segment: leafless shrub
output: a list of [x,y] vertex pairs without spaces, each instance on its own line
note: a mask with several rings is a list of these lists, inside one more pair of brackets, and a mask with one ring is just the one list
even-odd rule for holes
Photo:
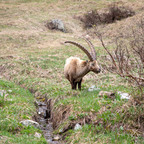
[[99,19],[101,19],[99,14],[97,10],[92,10],[92,11],[85,14],[83,18],[81,18],[81,20],[84,24],[85,29],[86,28],[90,28],[94,26],[94,25],[98,25],[101,24],[101,20]]
[[122,77],[128,79],[132,84],[136,84],[140,87],[143,87],[144,85],[144,21],[142,18],[136,25],[136,26],[131,27],[128,32],[124,33],[126,34],[120,33],[114,40],[114,44],[115,46],[113,52],[110,52],[110,51],[104,43],[102,34],[96,30],[95,33],[97,35],[101,42],[103,47],[111,58],[111,65],[109,64],[103,64],[106,69],[113,73],[116,73]]
[[123,5],[125,4],[119,5],[118,3],[114,3],[110,5],[109,5],[107,9],[103,10],[102,11],[102,12],[96,10],[92,10],[92,11],[85,14],[83,18],[81,18],[81,20],[84,24],[85,29],[86,28],[90,28],[94,26],[95,25],[106,24],[116,22],[114,21],[119,20],[135,15],[135,12],[129,7]]
[[131,16],[135,15],[135,12],[129,7],[122,5],[120,6],[116,3],[113,4],[108,7],[109,11],[112,21],[113,22],[117,20],[120,20]]
[[130,25],[128,30],[127,31],[119,33],[119,35],[115,38],[114,39],[112,45],[114,46],[112,51],[107,47],[104,41],[104,36],[101,31],[100,33],[96,27],[96,29],[95,33],[100,40],[103,47],[106,51],[107,52],[110,59],[111,60],[102,62],[103,68],[113,73],[115,73],[129,81],[130,83],[133,87],[132,94],[132,98],[126,103],[121,107],[119,106],[114,110],[121,115],[122,119],[122,120],[117,123],[113,126],[110,127],[113,129],[120,125],[124,128],[124,130],[136,136],[144,136],[143,133],[144,127],[144,112],[143,114],[144,108],[144,20],[143,18],[137,22],[131,26]]

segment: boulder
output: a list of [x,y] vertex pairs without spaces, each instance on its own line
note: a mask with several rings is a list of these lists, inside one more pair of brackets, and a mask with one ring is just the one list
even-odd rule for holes
[[30,120],[24,120],[20,122],[22,125],[23,123],[23,125],[28,127],[29,126],[34,126],[36,128],[40,128],[39,122],[38,124],[36,121]]
[[60,19],[55,19],[51,20],[49,23],[48,21],[46,25],[49,29],[54,30],[52,29],[63,31],[61,32],[65,32],[66,31],[63,23]]

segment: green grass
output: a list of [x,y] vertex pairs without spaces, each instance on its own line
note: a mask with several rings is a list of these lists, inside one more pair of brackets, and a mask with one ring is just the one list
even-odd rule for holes
[[[15,85],[14,83],[2,80],[0,80],[0,93],[1,91],[0,100],[0,115],[1,113],[0,120],[0,134],[1,132],[0,138],[0,142],[1,144],[4,143],[10,144],[11,143],[19,143],[23,144],[28,143],[30,144],[31,143],[35,144],[46,143],[46,142],[43,137],[39,139],[35,137],[34,136],[35,132],[37,132],[41,133],[41,131],[33,127],[26,127],[20,124],[20,121],[26,119],[32,119],[32,117],[35,113],[34,98],[32,94],[27,90],[24,89],[19,86]],[[4,94],[5,93],[3,97],[2,95],[2,90]]]
[[[64,107],[70,107],[70,113],[68,113],[66,122],[61,121],[60,127],[62,127],[68,123],[83,120],[88,117],[90,117],[92,122],[102,119],[98,125],[87,124],[83,126],[81,130],[75,131],[70,129],[65,135],[67,143],[103,143],[134,144],[136,139],[138,143],[143,143],[143,138],[139,137],[137,122],[137,117],[143,114],[143,107],[138,105],[137,106],[129,105],[128,100],[121,100],[117,93],[115,99],[112,99],[105,96],[102,97],[98,95],[100,90],[105,91],[120,91],[129,93],[131,95],[136,97],[138,93],[134,93],[135,88],[129,85],[127,81],[116,75],[109,73],[101,73],[97,75],[91,72],[86,76],[84,81],[82,84],[82,91],[72,91],[70,84],[64,77],[63,69],[66,58],[72,56],[76,56],[82,59],[87,59],[86,55],[81,50],[74,46],[70,45],[64,45],[64,41],[69,40],[73,40],[78,42],[87,47],[87,45],[84,40],[78,38],[78,37],[86,34],[86,31],[82,31],[81,25],[78,19],[74,18],[76,16],[83,15],[82,14],[95,8],[99,9],[104,7],[114,0],[106,1],[70,1],[57,1],[52,0],[48,1],[42,0],[9,0],[5,1],[1,1],[0,11],[2,14],[0,25],[0,31],[2,32],[0,36],[0,53],[3,55],[0,58],[0,90],[6,91],[6,94],[0,97],[0,143],[16,143],[20,144],[27,143],[45,143],[44,138],[38,139],[34,137],[34,132],[41,132],[33,127],[25,127],[18,123],[24,119],[31,119],[35,112],[34,101],[34,97],[44,97],[51,98],[56,101],[53,110],[58,110]],[[71,33],[64,33],[55,31],[51,31],[45,28],[45,21],[55,18],[55,17],[63,20],[65,24],[69,26]],[[104,63],[103,57],[106,53],[96,39],[93,39],[95,44],[99,63]],[[101,89],[92,92],[88,92],[88,88],[93,85]],[[125,126],[131,126],[127,131]],[[108,46],[110,50],[112,50],[112,46]],[[13,56],[13,58],[9,58],[9,56]],[[8,91],[12,89],[12,93]],[[31,90],[33,94],[30,93]]]
[[[82,129],[77,131],[69,130],[68,135],[66,138],[68,144],[69,142],[77,144],[81,143],[92,144],[94,143],[101,144],[101,143],[106,144],[106,143],[111,144],[117,143],[118,144],[135,144],[135,138],[131,135],[127,133],[126,133],[122,130],[116,129],[113,131],[108,130],[104,129],[102,125],[96,126],[96,127],[92,125],[84,125]],[[143,143],[143,139],[140,137],[137,138],[137,143]]]
[[[77,134],[88,135],[87,139],[81,136],[77,136],[80,138],[73,143],[83,142],[82,140],[84,139],[86,143],[88,141],[92,142],[99,140],[102,136],[103,138],[101,142],[106,143],[104,142],[108,140],[110,144],[111,143],[124,143],[122,142],[129,143],[133,143],[134,139],[130,133],[125,131],[122,132],[119,125],[117,128],[117,131],[111,131],[110,127],[106,132],[104,127],[108,126],[113,127],[122,122],[124,117],[124,113],[118,113],[118,109],[128,102],[125,100],[120,100],[119,94],[114,100],[109,98],[106,96],[102,97],[98,95],[100,91],[119,91],[131,93],[133,87],[128,87],[128,84],[123,85],[124,82],[120,77],[116,76],[116,77],[110,74],[106,74],[105,76],[99,77],[99,81],[94,80],[96,79],[86,80],[82,85],[82,91],[73,91],[71,90],[69,82],[65,80],[62,73],[64,62],[62,57],[57,57],[52,55],[48,58],[52,61],[47,61],[47,56],[42,54],[41,58],[32,57],[32,55],[26,58],[17,60],[13,59],[14,66],[8,66],[7,69],[11,70],[10,74],[12,78],[11,80],[21,85],[27,89],[32,89],[38,92],[41,97],[45,96],[45,95],[49,98],[60,99],[55,104],[55,108],[63,106],[71,106],[72,110],[68,117],[68,121],[73,121],[83,119],[88,116],[92,116],[92,121],[102,119],[103,123],[102,127],[102,131],[98,126],[92,128],[92,125],[87,126],[95,130],[88,133],[83,129],[79,132],[72,132],[67,140],[69,141],[73,141],[72,136]],[[14,119],[10,119],[11,123],[9,125],[9,130],[6,123],[10,122],[6,120],[3,124],[3,129],[6,129],[8,131],[14,131],[17,129],[22,129],[15,117],[19,116],[19,119],[30,118],[28,114],[32,112],[27,108],[25,112],[24,106],[29,109],[33,104],[33,98],[32,94],[28,91],[21,88],[17,89],[13,88],[13,84],[5,82],[1,82],[3,89],[13,89],[9,97],[14,99],[19,102],[19,105],[15,106],[15,103],[2,101],[4,102],[1,103],[12,106],[6,109],[7,113],[10,117],[14,116]],[[101,90],[92,91],[94,92],[89,92],[88,89],[93,83]],[[9,60],[4,60],[0,61],[6,65],[11,61]],[[98,135],[96,140],[95,136],[94,136],[97,129],[101,132]],[[135,115],[133,107],[131,107],[129,111],[131,114]],[[13,74],[12,70],[18,70]],[[139,110],[140,114],[142,111],[141,107]],[[7,117],[4,112],[3,117]],[[44,76],[42,74],[48,72]],[[89,75],[93,76],[94,74],[92,73]],[[18,111],[22,111],[19,115]],[[12,95],[18,95],[18,97],[14,96]],[[55,67],[52,67],[54,63]],[[62,125],[66,125],[63,122]],[[10,110],[13,109],[13,112]],[[20,105],[24,103],[24,105]],[[59,78],[58,73],[60,76]]]
[[[137,135],[138,133],[134,130],[130,128],[126,130],[126,125],[131,125],[132,119],[137,119],[135,118],[139,116],[137,115],[142,115],[142,111],[144,110],[142,106],[138,106],[137,108],[132,107],[134,106],[129,107],[129,109],[128,114],[131,116],[126,117],[125,108],[122,107],[127,104],[127,100],[121,100],[119,95],[117,93],[115,99],[108,98],[107,96],[101,97],[98,94],[100,90],[91,92],[88,92],[87,90],[83,90],[79,92],[70,92],[68,97],[66,99],[62,99],[57,103],[55,107],[61,107],[68,106],[72,107],[72,111],[70,111],[68,119],[69,119],[69,123],[76,121],[81,121],[87,117],[89,117],[93,123],[99,120],[101,122],[97,125],[84,125],[82,129],[78,131],[70,130],[67,133],[66,141],[69,143],[95,143],[93,142],[100,143],[105,143],[107,142],[113,144],[113,143],[124,144],[122,143],[130,144],[128,143],[133,144],[135,143],[135,139],[137,139],[138,143],[143,143],[144,141],[142,137],[138,136],[137,138],[133,136],[133,134]],[[110,91],[116,89],[119,91],[125,89],[125,92],[131,92],[131,88],[127,88],[124,86],[120,86],[114,87],[110,86],[106,88],[101,87],[101,90],[105,90]],[[63,121],[59,128],[64,127],[65,121]]]

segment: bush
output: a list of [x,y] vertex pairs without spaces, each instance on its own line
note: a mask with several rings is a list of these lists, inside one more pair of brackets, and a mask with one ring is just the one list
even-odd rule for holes
[[131,84],[135,85],[135,84],[141,87],[143,87],[144,85],[144,44],[144,22],[142,18],[140,21],[136,23],[136,25],[130,27],[129,26],[130,30],[124,33],[121,33],[113,39],[114,47],[113,52],[110,52],[110,51],[106,46],[103,40],[103,37],[101,33],[97,31],[95,31],[96,36],[97,35],[101,42],[103,47],[107,52],[111,59],[111,60],[110,64],[104,64],[107,70],[108,70],[113,73],[115,73],[124,78],[125,78],[131,82]]
[[92,11],[85,14],[81,20],[84,24],[85,29],[86,28],[90,28],[96,25],[105,24],[112,23],[116,21],[117,20],[121,20],[128,17],[135,15],[135,13],[132,9],[128,7],[123,5],[119,5],[118,3],[114,3],[110,5],[109,5],[107,9],[103,10],[102,11],[102,12],[96,10],[92,10]]

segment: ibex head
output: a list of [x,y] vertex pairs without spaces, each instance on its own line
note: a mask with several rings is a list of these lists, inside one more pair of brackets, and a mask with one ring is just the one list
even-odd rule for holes
[[88,44],[91,50],[91,52],[89,52],[86,48],[79,44],[75,42],[71,41],[67,41],[64,43],[70,43],[78,47],[87,55],[89,59],[88,64],[89,71],[91,71],[95,73],[99,73],[101,70],[98,64],[96,57],[96,52],[94,46],[88,39],[84,39]]

